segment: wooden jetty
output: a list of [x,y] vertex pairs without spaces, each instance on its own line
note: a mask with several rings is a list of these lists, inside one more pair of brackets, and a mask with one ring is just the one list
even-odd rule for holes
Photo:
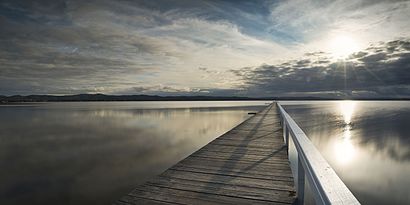
[[296,197],[293,178],[288,159],[287,149],[284,143],[282,127],[275,102],[231,130],[224,134],[173,166],[152,180],[140,186],[116,202],[117,205],[140,204],[290,204],[295,203]]

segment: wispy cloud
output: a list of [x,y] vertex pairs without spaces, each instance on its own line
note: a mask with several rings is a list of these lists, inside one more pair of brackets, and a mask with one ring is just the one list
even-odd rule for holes
[[[404,52],[392,54],[365,50],[371,43],[386,42],[403,37],[409,37],[410,30],[409,1],[310,1],[306,0],[288,1],[213,1],[112,1],[108,0],[90,1],[40,1],[15,0],[0,2],[0,94],[22,94],[41,93],[64,94],[91,92],[118,93],[172,93],[192,94],[203,93],[214,94],[263,95],[280,94],[281,88],[272,93],[272,81],[295,81],[288,89],[283,88],[281,92],[325,92],[324,85],[309,85],[303,90],[300,79],[321,80],[321,84],[333,82],[330,76],[339,75],[341,69],[336,69],[337,64],[328,55],[328,42],[336,35],[347,33],[356,39],[361,51],[355,59],[349,59],[348,65],[373,67],[378,66],[395,66],[399,59],[405,59]],[[363,72],[367,80],[375,78],[372,74]],[[328,85],[335,90],[340,90],[340,86]],[[401,71],[389,67],[391,72]]]

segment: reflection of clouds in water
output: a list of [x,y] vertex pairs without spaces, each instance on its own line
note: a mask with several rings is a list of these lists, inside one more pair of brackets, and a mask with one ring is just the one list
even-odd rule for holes
[[410,101],[380,101],[376,102],[366,101],[356,101],[355,105],[347,104],[342,105],[338,102],[315,102],[285,106],[285,108],[305,132],[315,145],[329,162],[341,178],[363,204],[410,204],[410,197],[408,193],[410,166],[410,139],[408,135],[410,131]]
[[245,119],[249,110],[259,110],[255,107],[249,108],[240,107],[234,108],[190,109],[153,109],[149,110],[133,109],[130,104],[120,109],[113,103],[106,107],[102,104],[77,104],[64,104],[54,103],[51,110],[47,106],[0,109],[0,168],[0,180],[3,184],[0,188],[0,202],[7,199],[11,204],[17,204],[29,201],[35,197],[39,199],[49,199],[48,203],[61,202],[62,197],[68,203],[82,204],[109,203],[117,198],[148,178],[157,174],[192,152],[212,139]]
[[408,136],[410,132],[410,127],[407,122],[410,122],[410,105],[406,105],[408,106],[400,110],[399,112],[384,108],[377,111],[377,114],[371,115],[372,109],[367,109],[356,125],[357,128],[363,128],[370,127],[373,129],[358,129],[359,133],[357,133],[361,136],[360,142],[361,146],[369,147],[373,150],[374,154],[400,162],[406,161],[410,162],[410,139]]
[[410,148],[408,147],[403,147],[403,146],[399,140],[396,140],[399,138],[395,137],[387,144],[390,145],[386,150],[387,150],[389,156],[394,159],[398,161],[402,161],[406,160],[409,161],[410,159]]
[[232,123],[238,121],[238,109],[224,108],[179,108],[175,109],[154,109],[142,110],[138,109],[120,110],[100,110],[85,112],[83,112],[81,118],[86,121],[91,120],[87,118],[100,117],[99,121],[104,122],[104,120],[115,118],[117,120],[110,122],[106,122],[103,124],[120,124],[120,126],[133,129],[149,130],[162,133],[164,133],[157,137],[163,139],[165,144],[174,144],[187,139],[195,137],[196,139],[191,142],[191,146],[199,146],[210,140],[209,137],[202,138],[209,135],[209,133],[213,133],[213,136],[216,137],[226,131],[226,127],[232,125]]

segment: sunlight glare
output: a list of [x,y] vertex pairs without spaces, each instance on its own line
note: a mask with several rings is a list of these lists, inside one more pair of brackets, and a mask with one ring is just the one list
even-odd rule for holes
[[346,164],[354,159],[356,154],[356,150],[354,146],[351,138],[352,138],[351,130],[352,128],[352,117],[354,113],[356,105],[356,102],[348,100],[349,101],[341,101],[339,102],[339,106],[340,112],[343,117],[344,122],[343,129],[343,138],[335,142],[334,149],[337,160],[339,162],[342,164]]
[[359,49],[357,43],[351,37],[347,36],[337,36],[330,41],[330,52],[337,58],[345,58],[349,56],[351,54],[355,52]]
[[345,131],[344,129],[343,137],[341,140],[336,142],[334,148],[335,153],[337,161],[342,164],[346,164],[350,162],[355,158],[356,154],[356,149],[353,144],[351,138],[351,134],[350,127],[351,126],[347,125]]
[[343,115],[344,121],[345,124],[349,124],[351,123],[351,119],[355,109],[356,103],[357,102],[351,101],[343,101],[339,102],[339,108],[342,115]]

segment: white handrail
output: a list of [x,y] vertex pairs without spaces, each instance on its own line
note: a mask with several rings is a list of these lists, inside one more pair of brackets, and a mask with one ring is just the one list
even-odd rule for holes
[[297,196],[299,204],[303,204],[304,199],[305,177],[307,178],[315,200],[316,204],[360,204],[358,200],[354,196],[331,167],[297,124],[282,107],[278,102],[277,105],[281,116],[284,134],[284,140],[286,145],[289,146],[289,135],[291,136],[296,148],[298,157],[297,180]]

